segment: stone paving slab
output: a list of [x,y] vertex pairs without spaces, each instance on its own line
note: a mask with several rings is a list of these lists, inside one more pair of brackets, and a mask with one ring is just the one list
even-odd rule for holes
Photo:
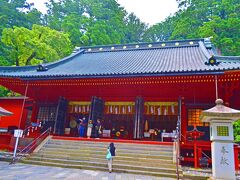
[[43,166],[31,165],[19,163],[11,165],[7,162],[0,161],[0,180],[42,180],[44,179],[49,180],[53,179],[54,180],[105,180],[175,180],[172,178],[164,178],[149,176],[138,175],[125,173],[115,173],[113,172],[111,173],[99,171],[86,170],[72,169],[55,167]]

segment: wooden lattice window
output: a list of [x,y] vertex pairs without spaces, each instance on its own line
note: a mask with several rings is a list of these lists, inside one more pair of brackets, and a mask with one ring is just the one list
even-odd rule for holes
[[205,123],[200,120],[200,116],[202,111],[202,109],[188,109],[188,126],[195,126],[193,125],[200,126],[209,126],[209,123]]
[[41,121],[54,121],[56,117],[55,118],[56,114],[56,107],[52,106],[41,106],[39,109],[38,116],[38,120]]

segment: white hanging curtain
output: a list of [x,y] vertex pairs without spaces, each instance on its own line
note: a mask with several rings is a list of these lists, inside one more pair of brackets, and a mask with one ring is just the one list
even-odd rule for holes
[[118,108],[119,107],[115,106],[115,114],[118,114]]
[[161,115],[161,106],[159,106],[158,110],[157,108],[158,114],[159,115]]
[[128,112],[131,113],[131,106],[128,106]]
[[78,106],[75,105],[74,107],[74,111],[75,113],[78,112]]
[[122,109],[123,114],[125,114],[126,113],[125,108],[125,106],[123,106]]
[[151,112],[152,115],[154,113],[154,109],[152,105],[150,108]]
[[168,109],[167,105],[164,109],[164,115],[167,115],[167,107]]
[[171,108],[172,114],[175,114],[174,104],[173,106],[172,104]]

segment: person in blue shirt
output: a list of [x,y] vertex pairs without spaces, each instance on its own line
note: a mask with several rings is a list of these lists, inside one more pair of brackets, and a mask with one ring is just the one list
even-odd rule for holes
[[114,145],[114,143],[110,143],[110,145],[108,147],[108,155],[110,152],[110,154],[109,158],[107,154],[107,158],[108,164],[109,173],[113,172],[112,171],[112,170],[113,157],[115,157],[116,153],[115,155],[116,149]]
[[87,121],[85,117],[81,120],[80,118],[80,122],[79,127],[80,125],[79,130],[79,135],[80,137],[84,137],[86,133],[86,131]]

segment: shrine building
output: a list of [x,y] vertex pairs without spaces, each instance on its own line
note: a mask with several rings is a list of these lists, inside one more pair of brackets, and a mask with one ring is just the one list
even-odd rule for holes
[[[29,98],[22,102],[25,112],[15,126],[23,129],[31,122],[41,123],[43,130],[51,126],[53,135],[78,137],[78,120],[84,117],[88,120],[93,120],[94,124],[100,118],[104,133],[102,138],[160,141],[171,141],[176,131],[176,127],[179,126],[181,137],[181,153],[185,161],[190,163],[194,161],[193,149],[194,139],[200,155],[203,152],[210,156],[209,124],[201,122],[199,118],[202,110],[212,107],[217,98],[223,99],[226,105],[236,109],[240,109],[240,56],[223,56],[219,55],[209,39],[193,39],[189,40],[170,41],[151,43],[143,43],[86,47],[79,48],[74,53],[67,57],[55,62],[35,66],[13,67],[0,67],[0,85]],[[194,130],[199,133],[199,137],[193,137]],[[11,106],[5,104],[4,108],[11,110]],[[94,130],[91,135],[94,137]]]

